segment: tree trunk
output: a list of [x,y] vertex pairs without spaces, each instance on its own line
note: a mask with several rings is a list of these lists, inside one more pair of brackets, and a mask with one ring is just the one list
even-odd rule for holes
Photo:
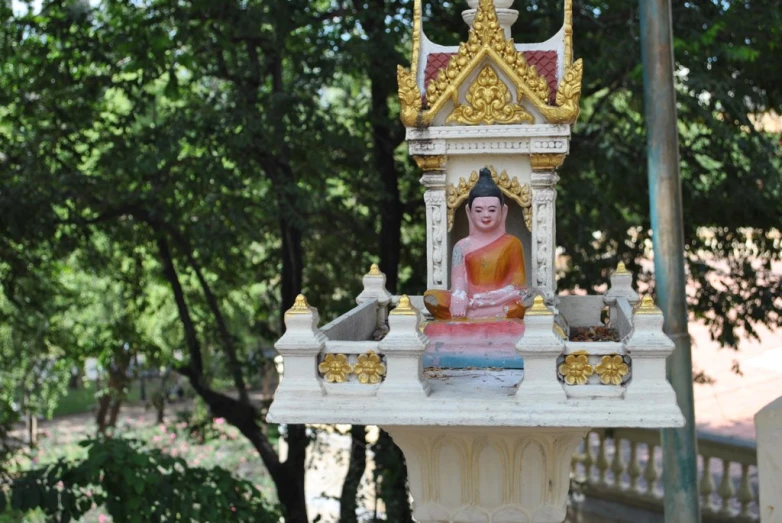
[[105,435],[107,428],[107,417],[111,403],[111,397],[108,391],[100,396],[98,403],[98,408],[96,414],[97,433],[100,435]]
[[386,507],[386,521],[413,523],[412,514],[407,486],[407,472],[403,453],[386,432],[381,430],[378,440],[375,446],[375,456],[378,472],[382,479],[379,484],[378,496],[384,500]]
[[122,399],[120,397],[116,397],[112,402],[109,414],[109,419],[108,423],[107,428],[112,428],[116,427],[117,420],[121,407],[122,403]]
[[379,241],[380,251],[380,265],[387,278],[386,287],[392,293],[396,294],[398,285],[398,276],[401,248],[401,228],[403,216],[403,211],[398,184],[398,174],[394,162],[394,150],[397,145],[392,138],[390,128],[388,101],[389,92],[388,85],[384,85],[383,80],[370,76],[372,97],[372,111],[371,116],[373,132],[374,156],[375,167],[380,175],[383,190],[380,205],[381,229]]
[[341,495],[340,518],[340,523],[358,523],[356,511],[358,503],[357,498],[360,485],[366,466],[366,427],[362,425],[353,425],[350,432],[351,438],[351,450],[348,470],[344,481]]
[[[289,458],[283,465],[259,425],[260,414],[252,405],[214,391],[203,381],[203,361],[200,344],[168,243],[159,230],[157,242],[164,274],[172,288],[179,315],[185,331],[185,338],[190,357],[190,364],[177,370],[186,376],[194,389],[209,407],[211,414],[225,419],[230,424],[236,427],[251,443],[259,454],[277,488],[278,496],[286,515],[286,523],[308,523],[304,485],[304,479],[307,439],[304,425],[289,425],[288,432]],[[300,234],[298,234],[299,246],[291,252],[298,252],[301,256]],[[288,296],[292,304],[296,294],[292,298]],[[299,257],[299,271],[301,266]]]

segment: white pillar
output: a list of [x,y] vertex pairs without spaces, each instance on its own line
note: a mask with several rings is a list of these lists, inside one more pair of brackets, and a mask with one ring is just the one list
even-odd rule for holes
[[285,313],[286,332],[274,346],[283,358],[284,364],[283,377],[278,388],[277,393],[296,395],[310,393],[324,395],[322,380],[318,379],[317,368],[317,357],[325,346],[326,338],[318,328],[319,318],[317,309],[308,305],[306,298],[300,294],[296,299],[294,306]]
[[414,158],[424,173],[420,180],[426,189],[424,196],[426,207],[427,245],[427,289],[448,289],[449,264],[447,258],[449,252],[446,189],[446,155],[421,156],[417,154]]
[[369,271],[363,278],[363,283],[364,287],[361,293],[357,296],[356,301],[359,304],[374,300],[377,300],[377,313],[376,328],[387,332],[387,318],[389,306],[392,300],[392,295],[386,290],[386,283],[387,279],[385,274],[381,272],[377,264],[372,264]]
[[379,350],[386,358],[387,376],[377,393],[378,397],[389,397],[398,398],[402,401],[406,398],[411,401],[421,400],[430,394],[430,387],[428,383],[424,378],[421,360],[428,340],[421,330],[422,317],[420,311],[411,305],[409,298],[405,295],[400,298],[396,308],[389,313],[389,333],[379,342]]
[[755,421],[757,436],[757,458],[759,474],[760,508],[761,523],[782,523],[782,450],[782,400],[782,396],[765,407],[756,414]]
[[445,189],[428,189],[424,196],[426,206],[428,261],[428,277],[427,281],[429,289],[448,289],[448,278],[449,264],[447,260],[448,245],[447,230],[447,213]]
[[555,185],[559,178],[553,170],[548,172],[533,172],[531,177],[533,198],[533,225],[532,266],[533,274],[528,278],[530,286],[535,286],[549,298],[556,295],[556,277],[554,265],[556,252],[556,225],[555,214],[556,194]]
[[524,375],[516,394],[516,400],[523,404],[537,404],[543,401],[557,402],[566,400],[566,394],[562,385],[557,378],[557,359],[564,351],[564,340],[554,333],[554,314],[545,306],[542,296],[537,296],[532,307],[527,312],[524,319],[525,325],[525,333],[516,346],[517,351],[524,361]]

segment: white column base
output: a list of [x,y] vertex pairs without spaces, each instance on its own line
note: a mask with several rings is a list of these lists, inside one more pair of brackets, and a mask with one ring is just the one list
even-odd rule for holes
[[566,516],[567,495],[569,490],[571,457],[587,432],[585,428],[431,427],[393,427],[383,427],[405,454],[411,490],[414,500],[414,518],[421,523],[562,523]]

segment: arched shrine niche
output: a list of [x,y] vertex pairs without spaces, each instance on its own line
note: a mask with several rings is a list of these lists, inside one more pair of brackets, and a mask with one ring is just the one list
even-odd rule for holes
[[[520,240],[524,249],[527,280],[527,285],[533,285],[532,246],[532,193],[530,185],[516,176],[511,176],[505,168],[499,171],[491,164],[481,165],[489,169],[492,173],[493,178],[503,192],[505,203],[509,208],[506,226],[506,231]],[[460,179],[456,183],[450,184],[446,190],[448,229],[448,243],[449,247],[447,261],[448,284],[450,285],[450,272],[453,246],[460,240],[468,236],[469,230],[469,223],[465,211],[470,190],[475,184],[478,178],[478,168]]]

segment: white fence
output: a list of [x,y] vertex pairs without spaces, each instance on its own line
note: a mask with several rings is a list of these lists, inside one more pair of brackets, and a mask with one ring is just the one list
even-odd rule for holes
[[[572,459],[572,475],[575,488],[587,496],[659,511],[663,511],[662,468],[662,451],[659,431],[646,429],[594,429]],[[703,520],[710,522],[759,522],[757,453],[755,443],[703,433],[698,433],[698,473]]]

